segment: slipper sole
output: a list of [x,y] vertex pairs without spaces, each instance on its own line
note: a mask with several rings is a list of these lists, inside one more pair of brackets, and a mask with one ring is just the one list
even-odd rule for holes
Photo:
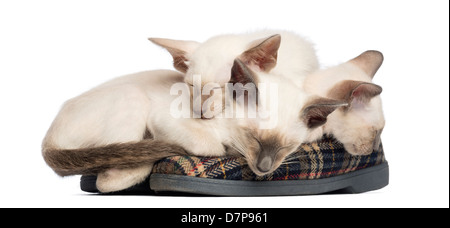
[[293,180],[271,181],[256,181],[228,180],[212,179],[170,174],[152,174],[150,178],[150,188],[156,192],[179,192],[220,196],[278,196],[301,195],[322,194],[337,191],[340,193],[361,193],[380,189],[388,185],[389,181],[389,167],[387,162],[375,166],[341,175],[327,178],[310,180]]

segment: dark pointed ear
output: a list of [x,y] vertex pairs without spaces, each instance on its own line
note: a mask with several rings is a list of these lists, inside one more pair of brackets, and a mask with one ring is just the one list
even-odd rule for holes
[[[234,86],[228,88],[233,96],[233,100],[237,100],[239,102],[247,102],[247,107],[249,108],[251,107],[256,108],[252,105],[258,105],[258,99],[259,93],[257,85],[257,78],[254,72],[248,67],[239,59],[235,59],[231,71],[231,77],[229,82]],[[240,83],[242,85],[235,87],[235,86],[236,83]],[[238,98],[243,95],[244,96],[244,100]],[[234,92],[235,88],[237,90]]]
[[327,97],[329,97],[340,100],[346,100],[349,104],[349,108],[351,108],[355,102],[366,104],[374,97],[379,95],[382,91],[382,87],[372,83],[360,81],[345,80],[338,83],[328,92]]
[[355,64],[371,77],[373,78],[376,73],[382,64],[384,59],[383,55],[380,51],[370,50],[363,53],[357,57],[349,61]]
[[335,111],[338,107],[345,107],[349,104],[347,102],[331,99],[320,97],[316,97],[309,102],[301,112],[300,116],[303,121],[307,126],[309,128],[315,128],[321,126],[326,123],[328,115]]
[[263,72],[268,72],[276,66],[278,49],[279,49],[281,41],[281,36],[278,34],[269,37],[265,39],[260,43],[254,47],[248,50],[241,54],[240,58],[244,63],[253,68],[255,68]]
[[231,70],[231,77],[229,82],[233,84],[238,83],[240,83],[244,85],[248,83],[254,83],[256,86],[256,76],[252,70],[244,64],[241,60],[237,59],[235,59]]
[[153,43],[164,48],[172,55],[173,59],[173,64],[176,69],[182,73],[186,73],[188,69],[188,63],[189,59],[188,57],[199,45],[199,43],[194,41],[189,41],[175,40],[160,38],[147,38]]

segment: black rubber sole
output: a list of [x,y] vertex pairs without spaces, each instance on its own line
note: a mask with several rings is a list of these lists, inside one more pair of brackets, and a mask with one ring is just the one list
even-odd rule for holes
[[[185,194],[227,196],[278,196],[319,194],[335,192],[342,193],[361,193],[380,189],[388,185],[389,181],[389,167],[387,162],[379,165],[363,169],[334,177],[312,180],[296,180],[274,181],[247,181],[233,180],[211,179],[179,175],[167,174],[153,174],[144,182],[122,191],[108,194],[143,194],[152,195],[156,194],[173,195]],[[95,193],[99,192],[96,187],[96,176],[82,176],[80,186],[83,191]]]
[[274,181],[247,181],[227,180],[200,178],[196,177],[166,174],[152,174],[150,178],[150,188],[156,192],[178,192],[222,196],[274,196],[305,195],[320,194],[338,191],[341,193],[361,193],[376,190],[387,186],[389,182],[389,167],[387,162],[376,166],[333,177],[313,180],[296,180]]

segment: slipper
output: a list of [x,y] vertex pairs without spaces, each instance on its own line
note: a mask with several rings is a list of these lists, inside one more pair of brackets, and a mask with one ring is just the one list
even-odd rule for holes
[[[224,196],[271,196],[319,194],[332,192],[347,193],[360,193],[379,189],[388,185],[389,179],[389,168],[382,147],[369,155],[359,156],[353,156],[346,152],[342,144],[331,137],[325,135],[321,140],[311,143],[303,144],[295,154],[290,157],[289,161],[282,165],[273,173],[263,176],[256,176],[251,170],[243,157],[211,157],[179,156],[169,157],[161,160],[155,164],[152,173],[147,181],[131,188],[120,192],[128,194],[145,192],[149,194],[168,193],[181,193]],[[81,190],[89,192],[98,192],[95,187],[95,176],[82,176],[81,181]]]

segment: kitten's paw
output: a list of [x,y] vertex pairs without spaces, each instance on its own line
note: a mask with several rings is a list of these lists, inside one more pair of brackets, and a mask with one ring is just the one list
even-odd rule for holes
[[373,147],[365,144],[353,144],[352,146],[348,147],[348,146],[346,147],[344,146],[347,152],[351,154],[351,155],[358,156],[363,156],[371,154],[373,151]]
[[102,173],[98,174],[96,184],[98,190],[103,193],[115,192],[129,188],[144,181],[151,172],[153,166],[150,165],[140,167],[131,169],[110,169]]
[[220,143],[206,143],[202,144],[198,143],[200,144],[191,145],[191,150],[192,154],[199,156],[224,156],[226,152],[226,148]]

